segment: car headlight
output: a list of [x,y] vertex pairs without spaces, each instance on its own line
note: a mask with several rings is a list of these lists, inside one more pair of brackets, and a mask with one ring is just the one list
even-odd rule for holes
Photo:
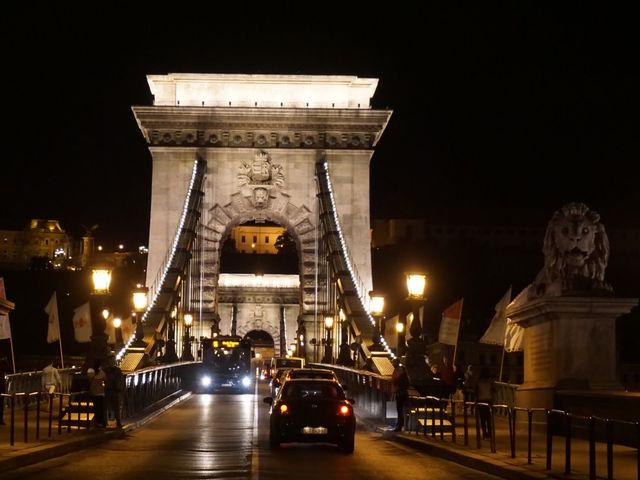
[[249,387],[251,384],[251,379],[247,376],[246,376],[242,378],[241,382],[244,387]]
[[211,385],[212,381],[211,377],[207,376],[203,376],[201,379],[201,385],[204,387],[208,387]]

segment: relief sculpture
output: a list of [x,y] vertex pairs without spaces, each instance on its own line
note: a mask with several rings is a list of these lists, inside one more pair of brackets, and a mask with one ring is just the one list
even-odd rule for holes
[[265,151],[260,151],[255,154],[253,161],[242,161],[238,173],[238,182],[242,195],[251,202],[254,208],[259,209],[269,208],[271,199],[276,197],[279,190],[284,187],[284,175],[282,165],[273,163],[270,154]]

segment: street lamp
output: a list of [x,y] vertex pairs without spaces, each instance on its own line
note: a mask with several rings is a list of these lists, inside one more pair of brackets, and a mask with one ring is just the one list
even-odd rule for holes
[[175,325],[177,313],[177,307],[174,307],[170,314],[170,318],[168,322],[168,332],[167,336],[165,352],[162,358],[163,363],[173,363],[178,361],[178,357],[176,352],[175,341]]
[[406,273],[407,299],[410,305],[412,318],[409,330],[412,337],[408,342],[408,348],[406,356],[406,362],[407,372],[413,385],[420,385],[426,383],[428,376],[427,366],[425,361],[426,345],[423,336],[423,329],[421,324],[420,307],[424,304],[425,298],[424,294],[426,286],[426,275],[422,273]]
[[117,354],[123,347],[122,331],[121,330],[122,320],[117,317],[112,319],[112,323],[114,328],[115,334],[115,342],[114,349]]
[[372,291],[369,293],[370,297],[370,315],[374,318],[375,324],[373,335],[373,341],[372,350],[377,351],[382,350],[382,346],[380,344],[380,337],[384,335],[384,327],[382,323],[384,318],[384,311],[385,295]]
[[405,342],[405,333],[404,335],[405,328],[405,324],[403,323],[403,319],[399,318],[396,324],[397,340],[397,347],[396,352],[398,357],[404,356]]
[[144,336],[143,315],[147,308],[148,304],[148,288],[138,283],[132,293],[132,297],[133,311],[132,315],[135,319],[136,325],[135,340],[132,346],[136,348],[146,348],[146,342],[144,342]]
[[[92,367],[96,361],[101,361],[107,358],[110,352],[108,345],[108,336],[105,332],[106,326],[106,320],[110,314],[106,307],[107,299],[110,293],[109,289],[111,281],[111,277],[112,269],[107,265],[94,265],[91,271],[92,284],[93,288],[91,294],[94,299],[94,312],[102,311],[102,314],[91,314],[92,333],[91,338],[91,345],[87,360],[87,366]],[[104,313],[105,309],[107,313],[105,318]]]
[[193,320],[193,315],[190,313],[184,313],[183,320],[185,328],[185,333],[183,339],[183,349],[181,359],[183,361],[194,361],[194,358],[192,352],[191,338],[190,334],[190,330]]
[[331,332],[334,324],[334,320],[332,315],[326,315],[324,319],[324,323],[327,334],[325,346],[325,350],[324,357],[321,363],[332,363],[332,343]]
[[353,362],[351,358],[351,352],[348,340],[348,325],[347,316],[342,308],[340,308],[338,314],[338,318],[340,323],[341,337],[341,341],[339,349],[339,353],[337,363],[341,365],[351,366]]

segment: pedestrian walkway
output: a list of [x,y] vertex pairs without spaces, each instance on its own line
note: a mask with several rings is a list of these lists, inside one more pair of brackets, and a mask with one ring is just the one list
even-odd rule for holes
[[23,410],[17,410],[14,419],[14,442],[11,446],[9,413],[5,410],[5,425],[0,425],[0,473],[40,462],[81,449],[94,446],[111,438],[123,436],[129,431],[142,425],[179,402],[184,400],[190,396],[191,392],[178,392],[163,401],[153,409],[123,420],[123,429],[116,428],[115,420],[111,420],[107,428],[80,427],[73,425],[69,428],[64,421],[59,425],[57,418],[59,409],[55,403],[52,416],[41,404],[40,423],[37,422],[37,409],[35,405],[29,407],[27,417],[27,428],[25,429],[24,415]]
[[[507,479],[542,479],[547,478],[580,479],[588,479],[590,471],[589,442],[583,439],[572,438],[571,446],[570,473],[566,474],[565,438],[557,436],[552,437],[551,460],[551,468],[547,470],[547,445],[546,428],[540,424],[532,428],[531,453],[531,464],[528,463],[528,444],[527,423],[517,423],[516,428],[516,456],[512,458],[508,423],[506,417],[496,416],[495,427],[495,453],[491,452],[490,440],[480,439],[479,446],[474,418],[469,417],[467,444],[465,445],[463,426],[457,426],[455,443],[450,432],[441,435],[436,428],[434,436],[429,425],[426,436],[422,427],[418,433],[406,431],[394,432],[390,426],[366,419],[361,419],[364,425],[382,434],[385,439],[402,443],[431,454]],[[614,445],[612,451],[612,471],[609,477],[606,444],[596,441],[595,470],[597,478],[611,478],[618,480],[639,480],[639,456],[637,448]]]

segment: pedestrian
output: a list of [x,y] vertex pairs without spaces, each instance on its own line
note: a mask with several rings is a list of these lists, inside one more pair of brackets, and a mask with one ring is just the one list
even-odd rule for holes
[[469,364],[466,369],[464,373],[463,386],[463,390],[465,402],[471,402],[475,401],[475,394],[477,385],[477,381],[476,377],[475,372],[471,364]]
[[392,376],[392,391],[395,397],[397,413],[397,421],[393,431],[400,432],[404,426],[404,408],[405,404],[408,399],[409,378],[405,367],[399,359],[394,359],[394,370]]
[[116,421],[117,428],[122,428],[121,417],[121,410],[122,396],[124,389],[124,377],[121,370],[116,363],[115,356],[111,355],[107,360],[107,365],[105,368],[106,381],[105,382],[105,396],[107,411],[107,420],[109,417],[111,413]]
[[[6,357],[2,357],[0,360],[0,394],[7,394],[7,376],[10,371],[10,367],[8,361]],[[5,425],[4,416],[4,396],[0,396],[0,425]]]
[[48,365],[43,368],[42,375],[42,391],[46,392],[50,395],[52,395],[57,391],[61,391],[62,382],[61,377],[58,370],[52,361]]
[[494,382],[487,367],[483,367],[481,371],[477,382],[476,393],[478,413],[483,439],[490,438],[492,432],[491,423],[491,409],[493,404]]
[[106,376],[103,369],[100,366],[100,361],[96,361],[94,365],[96,367],[87,369],[87,376],[89,380],[89,394],[93,407],[93,411],[94,415],[93,420],[96,427],[106,427],[105,394],[105,380]]

